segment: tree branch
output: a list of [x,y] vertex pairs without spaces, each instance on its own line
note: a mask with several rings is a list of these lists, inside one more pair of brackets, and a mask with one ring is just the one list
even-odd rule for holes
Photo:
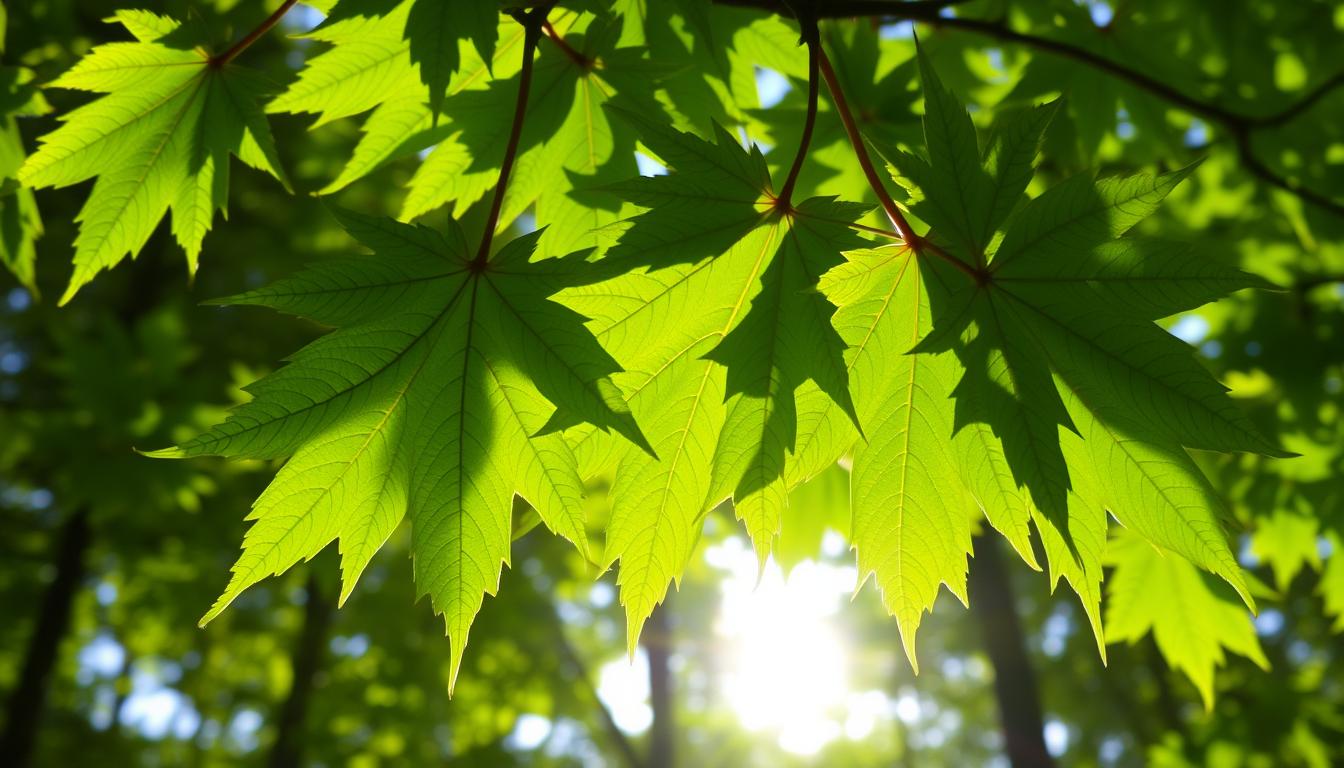
[[[1194,97],[1158,79],[1100,55],[1089,49],[1052,39],[1013,30],[1003,22],[941,15],[942,9],[954,4],[950,2],[894,2],[890,0],[835,0],[817,9],[816,18],[880,17],[921,22],[937,27],[962,30],[1052,53],[1085,64],[1146,91],[1188,112],[1220,125],[1236,140],[1239,159],[1248,172],[1267,183],[1285,190],[1325,210],[1344,216],[1344,204],[1277,173],[1256,156],[1250,148],[1250,133],[1256,129],[1279,126],[1299,117],[1337,87],[1344,85],[1344,72],[1338,73],[1319,84],[1295,103],[1271,115],[1246,115]],[[782,15],[794,15],[786,0],[712,0],[715,4],[766,10]]]
[[649,757],[646,768],[672,768],[676,765],[675,756],[676,735],[671,664],[672,633],[669,618],[669,599],[656,607],[648,619],[641,641],[646,650],[649,667],[650,699],[653,718],[649,733]]
[[298,0],[285,0],[278,9],[245,36],[221,54],[211,57],[209,64],[214,67],[220,67],[227,64],[275,26],[292,7],[297,4]]

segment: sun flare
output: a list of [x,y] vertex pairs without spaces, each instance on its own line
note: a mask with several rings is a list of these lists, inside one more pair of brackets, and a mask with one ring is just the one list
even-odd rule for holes
[[849,642],[836,621],[836,614],[848,601],[855,582],[855,569],[808,560],[795,567],[787,577],[772,558],[757,583],[757,564],[753,552],[739,539],[730,539],[705,553],[710,565],[728,572],[722,586],[722,601],[715,627],[724,669],[723,696],[743,727],[751,731],[776,734],[780,748],[798,754],[812,754],[842,735],[856,736],[855,731],[872,730],[867,697],[850,689]]

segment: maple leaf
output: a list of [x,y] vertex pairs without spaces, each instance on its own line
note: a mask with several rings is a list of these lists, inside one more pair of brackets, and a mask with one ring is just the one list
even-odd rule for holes
[[566,292],[561,300],[593,319],[588,325],[627,372],[617,378],[659,457],[629,451],[617,459],[605,563],[621,562],[619,580],[632,650],[643,622],[683,568],[695,542],[703,515],[720,501],[732,497],[738,517],[744,520],[762,566],[778,533],[788,491],[787,472],[806,420],[799,407],[816,395],[836,403],[853,418],[841,340],[829,323],[834,307],[815,289],[819,275],[842,261],[841,252],[864,243],[847,227],[867,208],[817,197],[780,212],[760,150],[745,150],[720,127],[713,143],[673,129],[631,104],[608,107],[638,128],[644,144],[674,171],[671,175],[639,178],[612,187],[623,199],[651,209],[633,219],[602,262],[623,274],[585,288]]
[[61,303],[67,302],[98,273],[139,252],[165,213],[172,211],[172,232],[187,254],[189,271],[195,274],[202,243],[216,212],[226,209],[230,154],[285,183],[268,125],[257,102],[268,87],[260,77],[232,63],[215,64],[203,49],[187,47],[180,41],[188,33],[176,20],[142,11],[118,11],[114,16],[138,41],[100,45],[49,86],[107,94],[62,116],[63,126],[41,138],[41,146],[19,170],[19,181],[32,188],[63,187],[98,177],[78,218],[80,227],[74,259],[75,270]]
[[[617,25],[592,22],[579,33],[566,34],[567,44],[589,64],[581,65],[552,44],[542,47],[534,68],[535,81],[520,142],[518,163],[505,198],[501,223],[510,222],[531,205],[538,219],[550,222],[542,241],[542,248],[561,251],[601,245],[602,229],[635,212],[604,188],[637,174],[634,133],[626,125],[612,120],[602,107],[613,94],[637,92],[657,80],[658,72],[649,66],[642,48],[616,46]],[[497,157],[507,136],[497,128],[508,121],[517,87],[516,80],[500,78],[483,89],[464,90],[449,97],[444,106],[449,134],[437,143],[413,175],[399,216],[408,221],[448,204],[454,216],[461,216],[491,188],[497,168],[481,158]]]
[[488,62],[492,59],[497,40],[500,11],[498,2],[453,2],[449,0],[413,0],[406,22],[404,34],[412,61],[418,64],[422,81],[428,89],[431,109],[438,112],[452,78],[462,63],[458,40],[471,40],[481,59]]
[[486,594],[496,592],[502,564],[508,561],[515,493],[532,505],[549,528],[586,549],[581,482],[572,452],[556,427],[581,421],[619,433],[645,451],[650,448],[609,377],[618,367],[583,327],[583,318],[546,297],[573,280],[585,254],[530,261],[537,234],[513,240],[482,268],[472,259],[461,229],[452,223],[446,236],[429,229],[342,211],[340,221],[375,257],[334,260],[263,288],[220,302],[266,306],[340,328],[294,354],[287,366],[246,388],[255,399],[235,409],[227,421],[159,456],[173,457],[209,454],[264,459],[290,457],[273,482],[255,503],[248,533],[228,587],[201,623],[209,622],[247,587],[313,556],[335,539],[340,541],[345,600],[366,564],[406,514],[410,515],[416,584],[445,618],[455,678],[470,625]]
[[[24,161],[24,150],[16,117],[44,114],[50,109],[44,98],[34,90],[32,71],[21,67],[0,67],[0,261],[34,296],[38,293],[35,280],[36,240],[42,235],[43,227],[33,191],[17,184],[18,172]],[[3,52],[4,9],[0,4],[0,52]]]
[[[524,36],[521,26],[508,19],[498,30],[498,46],[476,52],[464,48],[452,76],[433,92],[442,96],[432,100],[421,87],[407,86],[426,65],[414,62],[415,37],[408,48],[400,30],[416,28],[413,17],[422,4],[343,1],[336,16],[309,35],[334,47],[312,61],[289,90],[269,105],[272,111],[318,113],[317,126],[371,109],[350,162],[321,193],[335,193],[392,159],[427,152],[408,183],[398,218],[410,221],[448,204],[453,216],[461,217],[493,187],[499,166],[486,159],[500,156],[508,133],[498,128],[510,120],[518,84],[518,50]],[[618,46],[619,25],[612,19],[559,10],[551,27],[583,61],[577,61],[552,42],[540,47],[518,157],[499,220],[504,227],[534,204],[536,217],[549,223],[541,243],[543,250],[561,252],[599,244],[599,230],[634,212],[600,188],[636,174],[633,132],[611,122],[601,107],[616,91],[637,92],[659,78],[663,69],[649,64],[641,47]]]
[[1100,602],[1107,510],[1138,534],[1228,581],[1253,606],[1221,528],[1217,499],[1182,447],[1284,454],[1259,434],[1184,345],[1151,321],[1263,282],[1203,258],[1176,244],[1137,238],[1115,239],[1152,211],[1185,173],[1097,181],[1082,175],[1022,204],[1042,135],[1056,106],[1035,107],[1003,125],[982,154],[970,116],[922,60],[928,159],[902,152],[890,153],[898,179],[911,193],[911,211],[933,228],[914,248],[859,252],[823,279],[823,291],[839,306],[835,324],[845,339],[856,406],[868,436],[855,447],[852,485],[855,545],[862,577],[874,573],[914,663],[914,635],[923,612],[931,609],[941,583],[965,602],[966,557],[972,549],[963,488],[1033,568],[1030,526],[1038,530],[1054,582],[1063,577],[1079,592],[1104,655]]
[[331,45],[329,49],[307,60],[297,79],[267,105],[267,112],[316,113],[316,127],[340,118],[356,115],[388,102],[405,100],[408,93],[417,102],[427,103],[428,93],[420,82],[419,68],[412,62],[409,43],[404,36],[413,1],[340,0],[322,24],[303,35],[304,39]]
[[1215,669],[1226,662],[1225,650],[1244,656],[1266,671],[1270,665],[1261,648],[1253,623],[1236,596],[1225,584],[1212,579],[1182,557],[1153,546],[1139,536],[1124,533],[1108,542],[1106,561],[1114,569],[1107,583],[1108,601],[1106,616],[1106,630],[1112,642],[1139,642],[1150,630],[1158,647],[1170,666],[1185,673],[1198,689],[1207,711],[1213,709]]
[[[321,109],[326,102],[320,97],[298,99],[288,92],[270,106],[271,111],[319,113],[318,126],[331,120],[372,109],[361,127],[361,136],[350,158],[337,177],[321,190],[321,194],[331,194],[362,178],[391,160],[424,151],[452,138],[454,133],[453,119],[457,110],[432,109],[427,91],[414,86],[391,90],[370,88],[371,96],[343,112],[328,117]],[[526,33],[520,25],[508,20],[502,23],[491,60],[481,59],[472,48],[462,52],[462,60],[445,90],[445,101],[462,94],[488,89],[496,81],[510,78],[519,72],[519,53]],[[336,57],[347,36],[323,26],[323,39],[335,45],[324,57]],[[562,31],[572,23],[572,15],[558,16],[552,25]],[[410,59],[398,59],[398,68],[411,68]],[[320,57],[309,64],[316,67]],[[338,75],[334,81],[338,87],[340,80]],[[351,33],[352,40],[360,36]]]

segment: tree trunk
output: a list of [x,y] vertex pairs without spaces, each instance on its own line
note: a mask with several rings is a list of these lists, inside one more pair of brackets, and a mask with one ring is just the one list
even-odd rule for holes
[[644,627],[642,641],[648,657],[651,707],[653,715],[650,731],[648,768],[671,768],[675,765],[674,750],[674,736],[675,732],[670,661],[672,642],[669,614],[670,594],[663,603],[655,609]]
[[970,609],[981,629],[986,651],[994,671],[993,687],[1000,715],[1006,753],[1013,768],[1052,768],[1054,763],[1045,745],[1042,713],[1035,675],[1026,652],[1023,635],[1018,620],[1009,574],[1004,565],[997,534],[978,536],[969,574],[969,591]]
[[[616,723],[612,714],[601,699],[586,665],[576,649],[567,637],[563,622],[553,608],[550,603],[542,603],[540,609],[550,611],[554,623],[555,641],[559,651],[571,669],[571,675],[577,685],[581,686],[591,699],[595,707],[599,721],[613,745],[620,753],[627,768],[645,768],[634,746]],[[538,596],[542,601],[547,598]]]
[[292,657],[293,678],[290,692],[281,709],[277,723],[277,736],[268,760],[269,768],[297,768],[301,765],[306,739],[306,716],[316,677],[323,663],[334,606],[332,597],[322,590],[313,575],[307,581],[303,627]]
[[51,674],[59,655],[60,646],[69,629],[72,603],[85,577],[84,556],[91,539],[87,509],[75,512],[65,525],[55,558],[55,576],[42,597],[37,620],[31,635],[18,681],[9,699],[4,730],[0,737],[0,752],[7,765],[22,768],[30,765],[43,711]]

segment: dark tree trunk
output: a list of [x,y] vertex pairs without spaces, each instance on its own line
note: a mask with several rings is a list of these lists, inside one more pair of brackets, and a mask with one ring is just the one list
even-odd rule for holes
[[60,646],[69,629],[72,603],[85,577],[84,556],[91,539],[87,510],[80,509],[65,524],[55,557],[55,576],[42,597],[37,620],[31,635],[18,681],[9,698],[4,730],[0,737],[0,754],[7,765],[22,768],[30,765],[43,711],[51,674],[59,655]]
[[1023,635],[1016,612],[1015,601],[1008,572],[1004,565],[997,534],[978,537],[969,573],[969,591],[970,609],[981,629],[985,648],[994,671],[993,687],[1000,715],[1006,753],[1013,768],[1051,768],[1055,765],[1045,745],[1042,713],[1035,675],[1026,651]]
[[314,577],[310,576],[307,584],[303,626],[292,657],[293,678],[290,692],[281,709],[277,723],[277,736],[268,760],[269,768],[297,768],[302,765],[305,742],[307,712],[317,675],[323,663],[334,606],[333,598],[321,588]]
[[648,768],[671,768],[675,765],[674,750],[674,738],[675,730],[670,662],[672,640],[669,616],[670,594],[663,604],[655,608],[643,629],[642,641],[648,657],[651,707],[653,716],[650,732]]

